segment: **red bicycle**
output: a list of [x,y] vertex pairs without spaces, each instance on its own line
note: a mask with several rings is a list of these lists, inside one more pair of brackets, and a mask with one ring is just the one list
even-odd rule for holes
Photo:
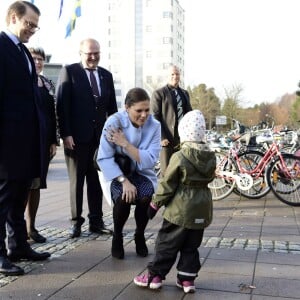
[[227,153],[216,153],[217,159],[216,178],[209,184],[214,200],[219,200],[223,199],[229,195],[234,191],[248,198],[260,198],[272,190],[275,196],[281,201],[289,205],[296,206],[300,206],[300,157],[291,154],[281,153],[277,143],[273,142],[268,149],[264,153],[250,150],[241,153],[235,146],[231,147]]

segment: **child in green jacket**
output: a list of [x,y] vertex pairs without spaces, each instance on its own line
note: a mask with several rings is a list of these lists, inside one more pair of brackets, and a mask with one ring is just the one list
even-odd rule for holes
[[156,240],[155,253],[153,261],[148,264],[148,274],[141,275],[134,277],[134,283],[139,286],[154,289],[160,288],[164,279],[169,272],[176,260],[179,251],[180,255],[177,265],[177,281],[176,285],[186,293],[191,293],[195,291],[194,281],[201,267],[198,249],[200,246],[203,238],[204,230],[212,221],[213,211],[213,206],[211,193],[208,187],[208,183],[214,179],[216,163],[216,158],[214,154],[205,143],[205,120],[202,113],[198,110],[194,110],[187,113],[180,122],[178,127],[181,144],[181,149],[173,154],[171,158],[164,177],[162,178],[149,206],[148,211],[148,215],[151,220],[154,217],[160,207],[165,206],[163,214],[163,223]]

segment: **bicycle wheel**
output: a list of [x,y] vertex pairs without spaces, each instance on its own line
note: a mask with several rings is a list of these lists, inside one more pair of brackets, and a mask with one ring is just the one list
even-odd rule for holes
[[216,159],[217,163],[216,174],[217,174],[214,180],[208,184],[209,189],[210,188],[212,195],[212,199],[215,200],[220,200],[225,198],[232,193],[233,190],[235,186],[235,180],[230,175],[230,174],[234,174],[236,173],[236,169],[234,165],[229,161],[225,154],[220,153],[216,153]]
[[240,164],[243,169],[247,170],[247,174],[251,175],[253,179],[253,185],[247,190],[243,189],[239,189],[237,184],[234,190],[235,193],[243,196],[250,199],[258,199],[264,196],[269,193],[270,187],[267,181],[266,174],[265,170],[263,170],[261,175],[256,178],[257,174],[255,173],[251,174],[251,171],[255,169],[259,163],[261,159],[263,159],[264,154],[258,151],[253,151],[249,150],[238,155]]
[[292,145],[286,145],[282,147],[280,151],[283,153],[295,154],[296,152],[300,150],[300,149],[299,145],[295,145],[291,144]]
[[283,162],[281,160],[278,156],[270,165],[267,172],[267,179],[270,186],[275,196],[281,201],[286,204],[293,206],[300,206],[300,157],[295,156],[291,154],[282,154]]

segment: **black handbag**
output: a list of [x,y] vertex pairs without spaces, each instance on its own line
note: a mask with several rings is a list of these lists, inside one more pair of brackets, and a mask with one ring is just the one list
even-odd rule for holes
[[[130,157],[124,154],[116,153],[115,156],[115,161],[119,166],[124,175],[127,176],[131,173],[131,161]],[[95,170],[101,171],[97,162],[98,148],[97,148],[94,154],[94,158],[93,158]]]
[[119,166],[124,175],[127,176],[131,173],[131,160],[129,156],[122,154],[116,153],[115,156],[115,161]]

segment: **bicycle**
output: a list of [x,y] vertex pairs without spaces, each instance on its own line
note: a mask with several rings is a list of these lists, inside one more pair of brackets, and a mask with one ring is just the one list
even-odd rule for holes
[[240,153],[235,147],[230,148],[227,154],[216,154],[217,158],[216,178],[209,184],[212,194],[214,200],[222,200],[233,192],[235,188],[240,194],[250,198],[259,198],[265,195],[271,190],[279,200],[289,205],[296,206],[300,206],[300,157],[285,153],[281,153],[277,143],[274,141],[264,154],[258,151],[248,151]]
[[[267,194],[270,190],[269,186],[266,185],[266,180],[265,176],[257,176],[254,178],[245,172],[238,172],[237,170],[244,168],[244,169],[251,170],[255,168],[263,156],[263,153],[256,151],[248,151],[246,150],[238,144],[234,143],[228,151],[227,153],[222,152],[216,153],[217,162],[216,177],[209,185],[213,195],[213,200],[220,200],[226,197],[233,192],[248,198],[259,198]],[[234,162],[239,161],[239,166]]]

